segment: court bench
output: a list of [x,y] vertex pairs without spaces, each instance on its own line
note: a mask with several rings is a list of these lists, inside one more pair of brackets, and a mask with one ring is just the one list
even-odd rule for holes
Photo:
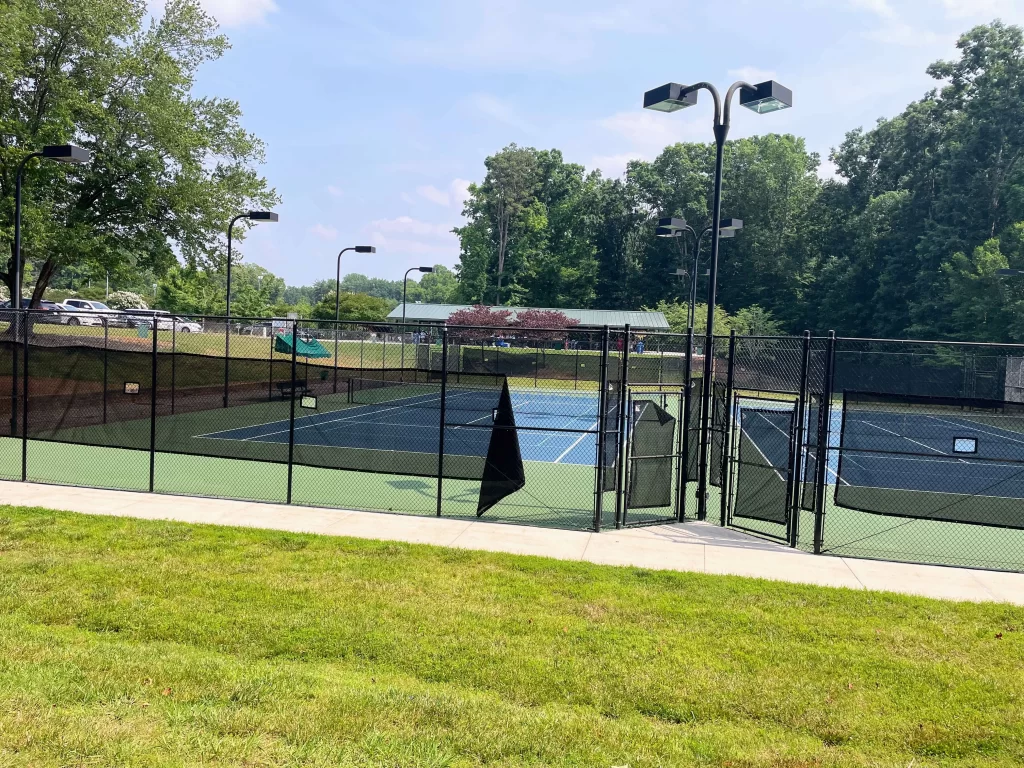
[[289,380],[274,383],[280,394],[282,399],[287,399],[296,395],[300,397],[307,395],[309,392],[308,381],[294,381]]

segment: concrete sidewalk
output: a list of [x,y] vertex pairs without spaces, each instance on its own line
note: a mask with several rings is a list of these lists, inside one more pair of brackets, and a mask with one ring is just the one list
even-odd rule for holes
[[815,585],[889,591],[952,600],[1009,602],[1024,605],[1024,574],[1016,574],[810,555],[716,526],[699,523],[676,524],[595,534],[471,521],[115,491],[0,481],[0,503],[92,514],[260,528],[329,535],[389,540],[585,561],[601,564],[753,577]]

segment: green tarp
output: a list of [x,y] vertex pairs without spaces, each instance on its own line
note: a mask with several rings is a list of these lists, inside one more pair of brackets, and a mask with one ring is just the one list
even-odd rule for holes
[[[331,353],[326,350],[318,340],[311,338],[302,338],[301,335],[298,339],[296,353],[298,357],[309,358],[324,358],[331,357]],[[290,355],[292,354],[292,334],[277,334],[275,341],[275,351]]]

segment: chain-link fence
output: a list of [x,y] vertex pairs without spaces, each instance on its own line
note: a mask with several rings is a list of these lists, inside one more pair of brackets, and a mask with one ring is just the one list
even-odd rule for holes
[[695,520],[728,526],[817,553],[1024,570],[1024,385],[1020,346],[800,337],[720,336],[710,345],[690,335],[602,329],[537,330],[289,320],[160,317],[128,323],[106,317],[71,326],[52,313],[24,312],[24,322],[0,321],[0,478],[75,485],[489,520],[588,530]]

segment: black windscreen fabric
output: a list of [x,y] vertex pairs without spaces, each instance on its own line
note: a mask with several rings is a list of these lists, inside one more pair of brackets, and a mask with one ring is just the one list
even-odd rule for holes
[[0,341],[0,437],[10,437],[17,436],[20,432],[20,426],[12,421],[12,413],[18,414],[18,420],[20,424],[21,396],[21,367],[22,353],[18,346],[10,341]]
[[947,398],[850,392],[845,395],[836,499],[837,505],[865,512],[909,518],[1024,529],[1024,404],[985,399]]
[[740,411],[740,433],[734,516],[787,526],[789,518],[789,486],[790,446],[795,414],[793,409],[742,407]]
[[807,408],[805,440],[803,450],[802,480],[801,491],[801,508],[808,511],[814,511],[816,502],[817,453],[819,448],[820,436],[823,432],[823,425],[821,421],[825,414],[821,407],[821,397],[816,395],[811,395]]
[[728,389],[724,383],[715,381],[713,385],[713,395],[712,408],[709,482],[715,487],[722,487],[724,470],[724,453],[726,444],[727,416],[727,401]]
[[702,378],[695,378],[691,383],[689,393],[685,431],[686,437],[685,475],[686,482],[693,482],[699,480],[700,442],[700,427],[702,392]]
[[603,491],[614,491],[618,486],[618,441],[620,398],[620,383],[616,382],[608,382],[605,395],[604,412],[601,419],[600,429],[603,433],[603,454],[601,462],[601,486]]
[[525,473],[509,389],[505,381],[500,395],[490,436],[478,502],[477,517],[481,516],[489,509],[508,496],[525,487]]
[[676,419],[653,400],[637,399],[632,402],[632,430],[629,459],[629,473],[628,508],[634,509],[671,506],[673,502],[673,477],[674,445],[676,429]]

